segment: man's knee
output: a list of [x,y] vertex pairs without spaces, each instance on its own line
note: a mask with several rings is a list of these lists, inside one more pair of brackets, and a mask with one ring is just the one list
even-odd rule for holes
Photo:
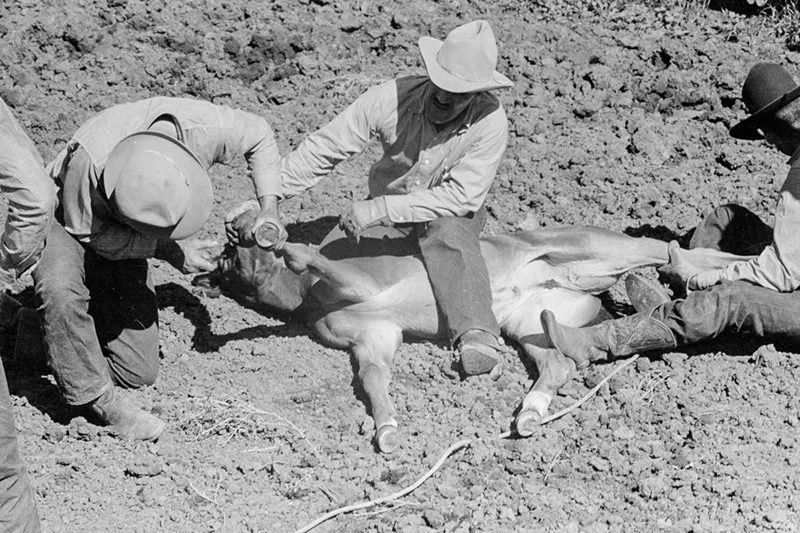
[[109,366],[115,383],[120,387],[134,389],[153,385],[156,381],[159,373],[159,363],[158,358],[149,357],[137,361],[135,365],[131,364],[121,364],[109,359]]

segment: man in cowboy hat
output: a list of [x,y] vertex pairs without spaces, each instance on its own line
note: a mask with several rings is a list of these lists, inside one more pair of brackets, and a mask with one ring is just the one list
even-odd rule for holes
[[48,359],[63,397],[71,405],[85,405],[103,422],[112,426],[118,435],[152,441],[162,432],[165,423],[128,402],[117,388],[134,388],[154,383],[159,368],[156,295],[146,260],[152,257],[164,259],[184,274],[215,269],[215,241],[190,238],[201,229],[212,209],[212,191],[207,169],[217,163],[227,163],[242,155],[247,162],[263,210],[250,230],[270,219],[275,208],[264,198],[270,182],[279,180],[280,157],[270,125],[259,116],[203,101],[183,98],[159,97],[111,107],[85,122],[48,168],[52,177],[60,186],[61,205],[34,277],[36,294],[40,301]]
[[[310,136],[283,161],[282,184],[275,192],[277,198],[299,195],[330,173],[336,164],[365,149],[372,138],[380,139],[384,155],[372,165],[368,178],[369,199],[354,201],[340,216],[340,227],[348,236],[355,238],[388,231],[374,226],[393,226],[420,251],[450,337],[460,355],[464,374],[486,373],[498,366],[499,328],[493,313],[488,273],[477,240],[486,218],[484,203],[507,144],[507,119],[502,105],[490,91],[513,86],[510,80],[496,71],[497,47],[490,23],[480,20],[465,24],[451,31],[444,42],[427,36],[420,39],[419,46],[428,75],[399,78],[370,88],[335,119]],[[232,221],[241,210],[233,211],[225,219]],[[331,234],[322,245],[335,240]]]
[[553,345],[580,365],[609,355],[620,356],[646,350],[669,348],[714,338],[726,331],[736,331],[800,343],[800,242],[797,237],[800,227],[800,89],[789,73],[780,66],[772,63],[759,63],[751,69],[743,85],[742,96],[750,115],[730,129],[734,138],[751,140],[764,139],[788,156],[789,171],[781,190],[775,213],[774,230],[752,213],[739,205],[726,205],[718,208],[697,227],[690,242],[691,248],[713,248],[743,256],[741,260],[719,269],[701,271],[693,267],[675,241],[669,245],[670,264],[661,271],[688,291],[685,298],[663,301],[650,310],[587,328],[568,328],[558,323],[549,311],[542,312],[542,323],[546,334]]
[[[56,202],[55,187],[45,172],[41,158],[32,141],[25,133],[4,102],[0,100],[0,190],[7,197],[9,208],[0,245],[0,338],[12,331],[19,318],[21,305],[5,293],[8,282],[32,269],[40,258],[51,223]],[[0,531],[11,531],[21,533],[38,533],[40,529],[39,520],[26,469],[19,455],[11,400],[2,360],[0,360]]]

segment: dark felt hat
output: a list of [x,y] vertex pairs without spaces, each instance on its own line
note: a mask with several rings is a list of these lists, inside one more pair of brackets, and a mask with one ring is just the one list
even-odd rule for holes
[[759,129],[765,123],[773,117],[776,112],[800,96],[800,88],[792,77],[782,66],[772,63],[758,63],[751,68],[742,88],[742,99],[751,114],[746,118],[732,127],[730,131],[731,136],[741,139],[754,140],[764,138]]

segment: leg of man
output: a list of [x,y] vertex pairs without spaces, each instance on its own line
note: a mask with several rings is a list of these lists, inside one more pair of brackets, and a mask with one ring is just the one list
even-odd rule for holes
[[40,303],[39,309],[43,319],[43,329],[49,363],[64,398],[70,405],[84,405],[96,399],[113,386],[106,361],[97,338],[94,321],[89,313],[90,293],[85,281],[85,249],[66,232],[61,224],[54,222],[39,264],[33,273],[35,291]]
[[444,316],[450,339],[454,344],[474,335],[476,346],[483,345],[487,347],[484,358],[474,353],[475,365],[463,358],[465,353],[462,348],[462,363],[466,374],[488,373],[496,362],[488,352],[497,351],[500,329],[492,310],[492,296],[489,276],[479,243],[479,234],[485,223],[486,213],[484,206],[475,213],[462,217],[443,217],[421,225],[418,231],[420,248],[438,306]]
[[86,250],[86,280],[90,295],[89,314],[93,317],[98,340],[107,359],[110,375],[116,384],[124,388],[136,388],[153,384],[157,378],[159,366],[158,311],[154,285],[145,259],[111,261],[103,258],[91,251]]
[[800,312],[800,292],[782,293],[741,281],[721,283],[707,289],[690,293],[686,298],[671,301],[644,312],[584,328],[572,328],[561,325],[549,311],[542,313],[542,324],[544,331],[552,345],[571,358],[580,366],[592,361],[603,359],[608,355],[623,356],[642,351],[667,348],[713,339],[727,331],[745,333],[788,342],[793,346],[800,346],[800,330],[796,318]]
[[11,533],[38,533],[40,529],[39,519],[35,504],[34,497],[26,469],[18,453],[17,438],[9,391],[2,363],[0,361],[0,531]]
[[[86,281],[86,250],[68,234],[60,224],[54,223],[39,264],[33,274],[35,292],[41,303],[40,308],[49,363],[65,400],[72,405],[86,405],[105,423],[113,426],[118,435],[143,440],[156,440],[166,426],[161,420],[129,403],[114,387],[111,369],[102,349],[92,316],[89,312],[90,305],[97,306],[102,296],[91,293]],[[118,360],[119,368],[128,369],[133,368],[132,372],[113,372],[115,380],[121,375],[133,382],[131,375],[145,375],[145,380],[155,378],[151,370],[142,372],[141,368],[153,365],[137,365],[135,357],[132,364],[124,355]],[[126,274],[118,273],[116,279],[106,278],[110,286],[122,281]],[[142,343],[131,342],[130,347],[133,352],[143,344],[153,344],[152,340]],[[152,337],[153,324],[143,328]],[[129,345],[126,336],[122,334],[120,344]],[[106,319],[103,319],[103,330],[108,330]],[[157,358],[157,330],[155,354]]]
[[676,300],[657,307],[651,316],[667,325],[673,333],[678,344],[689,344],[715,338],[726,331],[746,333],[768,338],[787,341],[796,346],[800,346],[800,326],[797,321],[800,311],[800,292],[783,293],[760,287],[743,281],[721,283],[704,290],[691,292],[685,299]]
[[741,206],[733,204],[729,204],[718,207],[707,216],[696,228],[689,244],[689,248],[711,248],[739,255],[758,255],[773,239],[773,229],[752,212]]

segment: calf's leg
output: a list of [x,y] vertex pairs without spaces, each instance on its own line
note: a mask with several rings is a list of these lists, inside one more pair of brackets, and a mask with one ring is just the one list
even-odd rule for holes
[[399,327],[390,324],[367,328],[355,336],[352,347],[359,366],[359,377],[363,387],[369,399],[371,412],[375,425],[375,440],[380,451],[386,453],[394,451],[398,445],[398,424],[396,418],[396,412],[389,396],[388,389],[391,378],[391,364],[395,353],[402,341],[402,333]]
[[284,256],[287,267],[298,274],[309,272],[324,281],[341,299],[352,302],[362,302],[381,291],[377,282],[370,274],[347,262],[328,259],[306,245],[300,244],[287,243],[278,253]]
[[528,357],[534,361],[537,367],[538,379],[523,400],[521,408],[516,417],[515,424],[516,430],[519,435],[525,437],[532,435],[544,417],[554,396],[562,386],[566,384],[575,369],[574,363],[554,349],[548,347],[543,334],[534,334],[523,337],[520,341]]

